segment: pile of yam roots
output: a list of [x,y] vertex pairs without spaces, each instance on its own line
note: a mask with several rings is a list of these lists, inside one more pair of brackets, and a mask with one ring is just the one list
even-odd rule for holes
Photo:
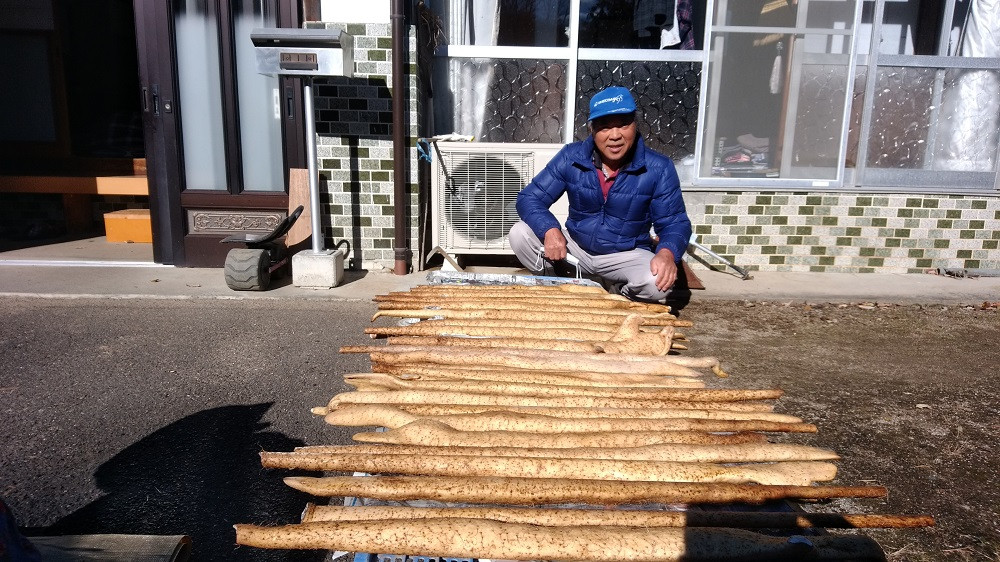
[[[634,303],[592,287],[572,284],[549,286],[438,285],[376,297],[379,317],[392,318],[392,324],[365,329],[374,338],[388,338],[386,345],[344,347],[340,352],[369,354],[372,372],[343,376],[357,391],[338,394],[325,407],[313,408],[329,425],[380,428],[354,434],[355,445],[298,447],[292,452],[261,452],[263,467],[365,475],[285,478],[286,485],[321,498],[351,497],[379,505],[344,506],[307,504],[300,523],[281,526],[236,525],[237,544],[263,548],[305,549],[517,560],[885,560],[879,545],[857,531],[829,531],[825,529],[921,527],[934,524],[931,516],[817,512],[837,498],[883,498],[887,489],[869,485],[830,485],[837,471],[834,451],[801,444],[769,442],[769,435],[815,433],[816,426],[773,410],[783,390],[722,388],[730,382],[716,358],[681,356],[690,322],[679,320],[663,305]],[[789,508],[791,501],[812,502],[810,512]]]

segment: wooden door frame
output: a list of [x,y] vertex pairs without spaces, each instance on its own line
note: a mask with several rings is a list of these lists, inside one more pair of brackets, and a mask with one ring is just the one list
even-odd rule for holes
[[[136,24],[136,45],[139,65],[141,106],[146,154],[154,260],[158,263],[177,265],[185,263],[183,209],[180,202],[180,166],[176,151],[167,149],[166,139],[176,137],[178,132],[174,118],[165,118],[162,106],[165,92],[173,101],[175,88],[173,81],[172,59],[163,46],[171,46],[171,32],[169,22],[169,1],[132,0]],[[165,22],[154,26],[153,22]]]
[[[219,242],[224,234],[202,235],[188,233],[188,208],[228,210],[239,213],[250,211],[288,211],[287,172],[285,189],[279,192],[244,192],[243,185],[233,42],[232,31],[224,14],[229,14],[234,3],[243,0],[209,0],[209,4],[218,13],[222,87],[227,189],[223,191],[186,190],[184,185],[182,124],[178,117],[182,110],[177,87],[172,4],[171,0],[133,0],[136,17],[136,32],[143,100],[143,119],[146,145],[151,214],[154,232],[154,261],[167,264],[200,267],[221,267],[227,248]],[[283,98],[290,97],[282,106],[282,131],[284,169],[305,167],[305,148],[300,79],[281,77],[279,87]],[[302,21],[302,6],[298,0],[277,0],[276,18],[278,27],[299,27]],[[154,87],[158,88],[158,104],[153,101]],[[169,112],[163,107],[169,102]]]

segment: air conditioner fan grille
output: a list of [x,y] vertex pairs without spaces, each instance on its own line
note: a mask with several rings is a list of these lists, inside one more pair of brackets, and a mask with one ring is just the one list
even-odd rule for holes
[[518,219],[515,206],[518,193],[534,176],[534,154],[530,152],[470,152],[455,151],[443,153],[437,179],[441,187],[438,191],[440,215],[438,223],[439,239],[444,247],[458,249],[508,250],[507,235],[510,228]]

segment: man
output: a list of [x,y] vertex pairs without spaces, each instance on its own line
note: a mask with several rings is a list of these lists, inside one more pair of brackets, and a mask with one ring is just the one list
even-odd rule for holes
[[[509,238],[513,251],[523,265],[538,274],[571,254],[579,260],[582,273],[599,276],[612,285],[619,286],[621,294],[633,300],[654,302],[664,300],[677,278],[680,260],[691,236],[691,225],[686,213],[675,168],[670,159],[646,147],[635,126],[635,100],[625,87],[610,87],[593,96],[590,102],[589,126],[591,134],[586,140],[566,145],[520,193],[517,200],[517,210],[521,220],[511,228]],[[569,213],[564,230],[548,208],[564,193],[568,195]],[[651,226],[658,238],[655,244],[650,232]]]

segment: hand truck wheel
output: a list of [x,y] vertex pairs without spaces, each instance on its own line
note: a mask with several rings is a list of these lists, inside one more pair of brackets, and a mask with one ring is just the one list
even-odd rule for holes
[[266,289],[270,282],[270,255],[266,249],[231,249],[227,255],[224,268],[225,281],[228,287],[234,290],[243,290],[262,291]]

